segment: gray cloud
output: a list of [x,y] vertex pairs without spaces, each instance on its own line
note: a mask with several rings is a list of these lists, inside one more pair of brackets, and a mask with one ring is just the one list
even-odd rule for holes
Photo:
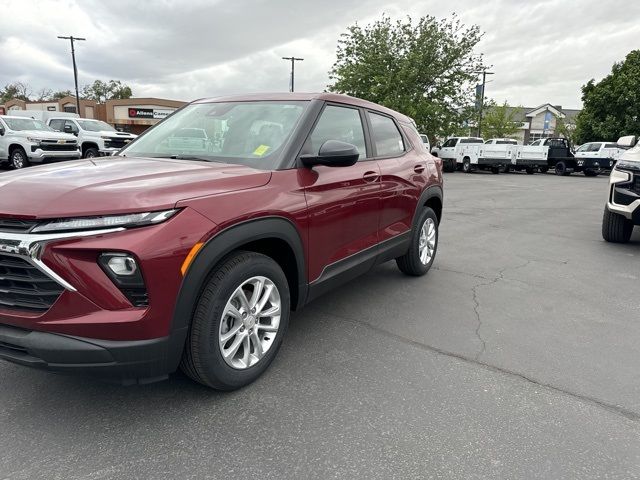
[[267,0],[117,1],[84,0],[36,1],[11,0],[4,2],[0,19],[0,85],[19,80],[27,82],[36,90],[41,88],[66,89],[73,86],[68,43],[55,39],[58,34],[85,36],[88,41],[80,43],[77,50],[81,85],[96,79],[120,79],[132,86],[136,95],[160,96],[187,100],[227,93],[287,89],[289,66],[279,57],[292,54],[306,58],[297,66],[296,85],[298,90],[314,91],[323,90],[328,82],[327,72],[333,63],[338,35],[356,21],[362,24],[375,20],[384,12],[394,17],[430,14],[441,17],[457,12],[465,23],[479,25],[486,34],[478,48],[495,71],[486,95],[515,104],[533,106],[547,101],[567,107],[577,107],[580,103],[580,86],[591,78],[600,78],[608,73],[613,62],[622,60],[631,49],[638,48],[640,4],[618,0],[605,2],[594,0],[500,0],[441,2],[426,0]]

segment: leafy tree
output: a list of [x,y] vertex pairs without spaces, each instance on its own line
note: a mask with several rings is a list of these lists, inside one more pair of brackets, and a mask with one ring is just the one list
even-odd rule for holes
[[3,104],[8,101],[13,99],[17,99],[25,101],[29,101],[31,94],[31,89],[29,85],[25,83],[17,81],[6,85],[3,89],[0,89],[0,104]]
[[337,58],[329,74],[333,83],[328,86],[329,91],[349,94],[381,104],[410,116],[415,120],[420,131],[427,133],[432,137],[450,135],[473,116],[474,89],[478,73],[485,68],[481,55],[474,55],[473,50],[483,36],[478,26],[465,27],[456,15],[449,19],[438,20],[431,16],[421,17],[415,25],[410,17],[394,22],[387,16],[362,28],[356,23],[340,36],[337,48]]
[[62,91],[58,91],[53,93],[50,98],[52,100],[59,100],[65,97],[70,96],[74,96],[73,92],[70,90],[64,90]]
[[107,100],[112,99],[127,99],[132,97],[132,89],[118,80],[109,80],[107,83],[97,79],[93,84],[84,86],[83,90],[82,97],[88,99],[94,100],[99,103],[103,103]]
[[576,136],[576,126],[566,122],[563,118],[556,118],[556,124],[555,133],[559,136],[561,136],[569,140],[574,145],[578,144]]
[[614,140],[624,135],[640,134],[640,50],[634,50],[627,55],[624,62],[615,63],[610,74],[597,83],[593,78],[582,87],[583,110],[577,115],[575,136],[578,143],[601,140]]
[[508,138],[513,136],[519,132],[523,109],[522,107],[510,107],[505,99],[503,104],[497,104],[493,99],[491,99],[485,102],[481,130],[482,137],[486,139],[493,138]]

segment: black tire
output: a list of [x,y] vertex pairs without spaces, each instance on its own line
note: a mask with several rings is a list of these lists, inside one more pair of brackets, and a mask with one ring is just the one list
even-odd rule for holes
[[555,166],[555,171],[556,175],[561,176],[565,176],[569,175],[566,164],[564,162],[560,161]]
[[629,242],[633,231],[634,225],[632,221],[617,213],[612,212],[605,208],[603,216],[602,227],[602,236],[605,241],[615,243],[625,243]]
[[510,173],[511,171],[511,167],[509,165],[505,165],[503,169],[503,173]]
[[499,174],[500,172],[500,168],[498,167],[491,167],[491,170],[492,174]]
[[[180,367],[183,372],[192,379],[204,385],[220,390],[233,390],[244,386],[256,380],[268,367],[275,357],[280,346],[288,325],[290,313],[290,295],[286,277],[279,265],[270,257],[252,252],[238,251],[226,257],[214,268],[205,285],[195,308]],[[271,344],[264,355],[253,365],[240,369],[232,367],[223,357],[219,343],[220,329],[226,305],[232,296],[243,283],[255,276],[263,276],[272,281],[280,297],[280,312],[279,325]]]
[[20,147],[16,147],[11,150],[9,163],[12,169],[21,169],[29,166],[30,164],[27,156],[24,150]]
[[535,169],[532,167],[526,167],[525,169],[527,174],[532,175],[535,173]]
[[470,159],[469,158],[465,158],[463,161],[462,166],[462,171],[466,173],[472,173],[473,171],[470,163]]
[[[420,213],[412,231],[411,243],[408,251],[402,256],[395,259],[398,267],[404,274],[412,276],[421,276],[426,274],[429,270],[434,262],[437,251],[439,234],[438,231],[438,221],[435,213],[430,207],[424,207]],[[420,240],[422,228],[429,220],[433,222],[433,226],[435,230],[435,243],[431,257],[427,263],[423,263],[420,257]]]
[[599,172],[589,169],[588,169],[583,172],[586,177],[594,177],[598,175],[599,173]]
[[97,148],[90,147],[92,148],[88,148],[84,151],[83,158],[94,158],[99,156],[99,152]]

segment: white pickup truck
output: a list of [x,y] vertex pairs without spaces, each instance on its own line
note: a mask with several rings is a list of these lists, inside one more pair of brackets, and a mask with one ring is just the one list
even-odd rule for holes
[[579,163],[581,158],[601,159],[603,160],[600,164],[600,169],[605,170],[612,169],[618,159],[626,150],[625,148],[620,148],[617,142],[605,142],[602,141],[598,142],[591,142],[581,145],[574,154]]
[[431,151],[432,155],[436,156],[442,159],[444,172],[452,172],[463,166],[464,151],[466,151],[469,146],[483,144],[484,140],[478,137],[452,137],[445,141],[445,143],[440,146],[438,143]]
[[137,135],[118,131],[110,125],[104,122],[99,120],[79,118],[57,117],[52,117],[48,119],[47,124],[55,130],[76,135],[81,148],[83,158],[88,158],[113,155],[137,137]]
[[72,135],[54,131],[39,120],[17,116],[0,116],[0,163],[8,163],[12,168],[17,169],[27,167],[31,163],[40,163],[48,161],[76,159],[81,158],[77,139]]

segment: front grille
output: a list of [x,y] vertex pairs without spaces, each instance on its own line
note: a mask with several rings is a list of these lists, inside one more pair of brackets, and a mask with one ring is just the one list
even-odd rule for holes
[[132,140],[128,138],[113,138],[105,141],[105,147],[108,148],[122,148],[126,145]]
[[44,151],[77,151],[78,149],[77,144],[71,143],[67,144],[45,143],[41,143],[39,148]]
[[16,219],[0,218],[0,232],[21,233],[28,233],[38,222],[34,220],[22,220]]
[[130,288],[126,289],[121,289],[124,294],[132,304],[133,306],[138,307],[146,307],[149,305],[148,294],[145,288]]
[[64,288],[27,261],[21,258],[8,255],[0,254],[0,308],[6,309],[39,312],[48,310],[63,292]]

